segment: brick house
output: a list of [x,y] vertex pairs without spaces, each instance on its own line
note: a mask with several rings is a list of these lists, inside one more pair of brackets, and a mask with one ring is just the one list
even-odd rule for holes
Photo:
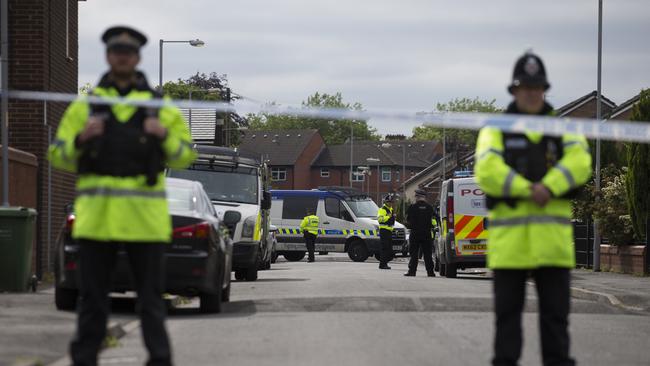
[[325,143],[319,132],[313,128],[306,130],[285,130],[263,131],[247,131],[243,135],[239,149],[243,152],[259,156],[268,161],[270,166],[274,189],[309,189],[313,187],[310,170],[313,162],[325,147]]
[[[586,118],[596,118],[597,98],[597,91],[593,91],[557,109],[556,110],[557,115],[561,117]],[[602,104],[601,108],[602,116],[605,116],[617,107],[615,103],[601,94],[602,100]]]
[[[77,93],[78,55],[78,1],[22,0],[9,0],[9,55],[9,89]],[[36,208],[38,212],[35,255],[35,271],[40,278],[44,271],[50,271],[53,258],[52,250],[60,225],[64,221],[63,206],[74,199],[74,175],[64,173],[51,169],[46,157],[49,143],[55,132],[66,105],[62,103],[47,103],[40,101],[29,101],[9,99],[9,146],[36,155],[38,165],[36,177]]]
[[[352,186],[368,194],[377,201],[387,193],[396,192],[401,192],[404,176],[411,177],[427,167],[440,158],[442,147],[438,142],[429,141],[400,140],[402,141],[355,141],[352,145],[353,172],[352,177]],[[313,188],[320,186],[350,186],[350,171],[351,147],[349,142],[343,144],[326,147],[312,165],[311,178]]]

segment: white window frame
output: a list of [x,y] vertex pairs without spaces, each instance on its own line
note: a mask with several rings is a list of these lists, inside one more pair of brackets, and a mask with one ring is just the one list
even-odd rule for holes
[[325,178],[329,178],[330,176],[330,172],[329,168],[321,168],[320,171],[320,177]]
[[[286,181],[287,179],[287,169],[285,168],[276,168],[272,167],[271,170],[271,177],[273,181]],[[280,180],[281,175],[285,176],[281,179]]]
[[363,174],[363,170],[362,170],[357,167],[356,166],[352,173],[352,182],[364,182],[365,180],[365,174]]
[[[381,170],[381,181],[384,182],[391,182],[392,180],[392,169],[389,167],[382,167]],[[385,174],[387,174],[387,178],[386,180]]]

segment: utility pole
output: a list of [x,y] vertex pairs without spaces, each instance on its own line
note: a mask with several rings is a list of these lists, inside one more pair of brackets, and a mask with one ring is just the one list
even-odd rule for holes
[[8,97],[7,93],[9,89],[8,71],[9,65],[8,58],[9,60],[8,50],[9,46],[8,25],[8,0],[0,0],[0,34],[0,66],[1,70],[0,75],[0,87],[2,91],[0,106],[0,116],[2,147],[2,183],[3,207],[9,207],[9,164],[8,133]]
[[[602,44],[602,11],[603,1],[599,0],[598,19],[598,40],[597,75],[597,112],[596,119],[602,123],[602,114],[601,105],[602,99],[601,90]],[[594,229],[593,258],[593,269],[596,273],[600,271],[600,244],[601,240],[598,225],[598,221],[596,218],[593,225]],[[596,191],[600,191],[601,185],[600,181],[601,177],[600,171],[601,167],[601,143],[600,138],[597,138],[596,143],[596,156],[595,179],[595,187]]]

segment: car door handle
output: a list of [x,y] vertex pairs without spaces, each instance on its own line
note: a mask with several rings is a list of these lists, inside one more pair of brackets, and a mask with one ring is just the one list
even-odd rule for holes
[[322,223],[328,225],[331,223],[329,222],[324,222]]

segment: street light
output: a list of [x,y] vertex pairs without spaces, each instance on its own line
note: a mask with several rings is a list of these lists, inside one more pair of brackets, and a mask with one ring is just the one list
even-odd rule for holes
[[[377,199],[378,205],[381,201],[380,200],[380,191],[379,187],[380,183],[379,181],[380,177],[379,168],[380,170],[380,163],[381,159],[377,158],[370,157],[365,160],[369,163],[377,162]],[[368,190],[370,194],[370,183]]]
[[188,43],[194,47],[203,47],[205,44],[205,42],[199,39],[190,40],[184,41],[172,41],[160,39],[159,42],[159,90],[162,94],[163,88],[163,43]]

